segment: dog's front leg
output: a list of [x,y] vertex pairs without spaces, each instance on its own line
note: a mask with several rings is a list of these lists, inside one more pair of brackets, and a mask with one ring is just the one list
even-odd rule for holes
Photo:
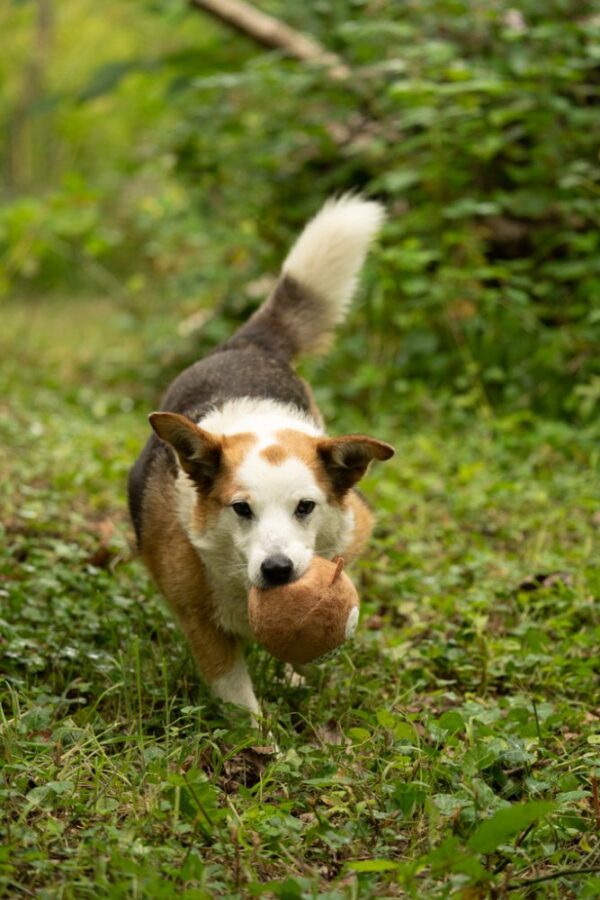
[[181,614],[179,609],[179,622],[190,646],[202,678],[209,685],[215,696],[226,703],[230,703],[249,711],[255,724],[260,711],[240,643],[235,637],[225,632],[209,619]]
[[252,683],[241,648],[238,648],[232,665],[228,670],[213,680],[210,684],[215,695],[224,702],[231,703],[248,710],[252,715],[252,719],[255,723],[260,713],[260,708],[254,692]]
[[240,642],[236,637],[225,631],[215,622],[213,596],[207,580],[203,564],[178,525],[170,531],[167,536],[147,549],[142,548],[143,558],[165,596],[191,649],[201,676],[217,697],[226,702],[234,704],[250,712],[254,723],[260,710],[245,662]]

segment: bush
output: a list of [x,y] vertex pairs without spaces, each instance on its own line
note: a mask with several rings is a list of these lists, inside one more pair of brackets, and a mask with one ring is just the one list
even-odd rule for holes
[[[176,298],[196,296],[199,303],[221,301],[220,313],[234,325],[253,303],[244,294],[247,283],[276,268],[295,230],[330,192],[361,188],[384,199],[391,214],[366,297],[356,308],[346,336],[320,372],[358,402],[386,385],[386,396],[409,408],[431,395],[467,406],[480,403],[538,410],[546,414],[592,419],[600,396],[598,353],[600,314],[600,185],[596,138],[600,48],[600,22],[591,5],[560,0],[544,5],[528,0],[517,9],[502,1],[482,5],[470,0],[436,0],[371,7],[360,0],[334,0],[306,10],[272,2],[270,9],[340,53],[355,70],[350,81],[334,81],[326,74],[257,50],[244,40],[224,41],[218,29],[204,37],[203,50],[174,53],[135,74],[138,84],[162,85],[169,126],[163,130],[159,114],[139,138],[153,149],[143,157],[136,145],[101,203],[102,211],[61,211],[61,202],[49,201],[47,239],[34,246],[38,280],[56,275],[56,244],[102,255],[106,266],[126,275],[146,270]],[[1,237],[10,260],[18,240],[6,225],[25,215],[20,201],[4,215]],[[118,77],[100,90],[126,92],[127,67],[120,66]],[[168,5],[147,11],[160,24]],[[198,22],[197,14],[180,9],[180,16]],[[30,261],[18,274],[30,278]],[[98,89],[87,93],[97,103]]]

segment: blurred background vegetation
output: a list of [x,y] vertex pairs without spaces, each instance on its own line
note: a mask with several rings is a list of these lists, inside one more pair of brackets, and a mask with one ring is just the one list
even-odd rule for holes
[[263,298],[266,274],[275,272],[295,231],[330,193],[361,188],[388,204],[389,223],[344,337],[326,360],[310,364],[326,409],[347,396],[358,409],[376,404],[403,415],[467,414],[474,409],[566,418],[588,426],[597,422],[600,399],[599,335],[600,325],[600,10],[586,0],[485,0],[320,0],[306,4],[260,0],[260,7],[341,56],[350,72],[346,78],[258,45],[183,0],[104,0],[11,0],[0,7],[0,118],[2,123],[0,217],[0,290],[5,302],[26,304],[79,303],[90,297],[109,298],[136,327],[153,301],[182,325],[160,341],[145,376],[157,391],[170,373],[229,332]]

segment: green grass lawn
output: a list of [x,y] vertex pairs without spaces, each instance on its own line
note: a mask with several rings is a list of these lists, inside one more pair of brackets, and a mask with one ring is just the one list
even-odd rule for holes
[[279,664],[255,647],[248,654],[278,752],[215,703],[200,682],[186,647],[140,564],[133,557],[124,496],[126,474],[148,432],[146,417],[189,338],[177,336],[178,313],[122,301],[69,301],[5,305],[0,338],[0,669],[1,673],[0,892],[5,897],[311,897],[600,897],[600,669],[598,447],[590,434],[523,414],[495,418],[486,408],[418,424],[398,411],[339,409],[332,432],[373,424],[372,433],[397,445],[396,458],[375,470],[364,486],[380,516],[370,551],[352,572],[364,605],[355,643],[298,687],[289,684]]

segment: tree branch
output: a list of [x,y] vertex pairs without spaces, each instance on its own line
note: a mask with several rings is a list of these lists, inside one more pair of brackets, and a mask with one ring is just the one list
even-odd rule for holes
[[505,884],[504,889],[509,891],[518,890],[525,887],[552,880],[574,876],[589,874],[596,874],[600,872],[600,867],[596,866],[575,869],[561,869],[551,873],[533,878],[523,879]]
[[266,48],[279,50],[292,58],[326,68],[330,76],[337,80],[348,79],[351,73],[349,68],[340,57],[329,51],[317,40],[302,33],[273,17],[256,9],[244,0],[190,0],[191,5],[213,16]]

